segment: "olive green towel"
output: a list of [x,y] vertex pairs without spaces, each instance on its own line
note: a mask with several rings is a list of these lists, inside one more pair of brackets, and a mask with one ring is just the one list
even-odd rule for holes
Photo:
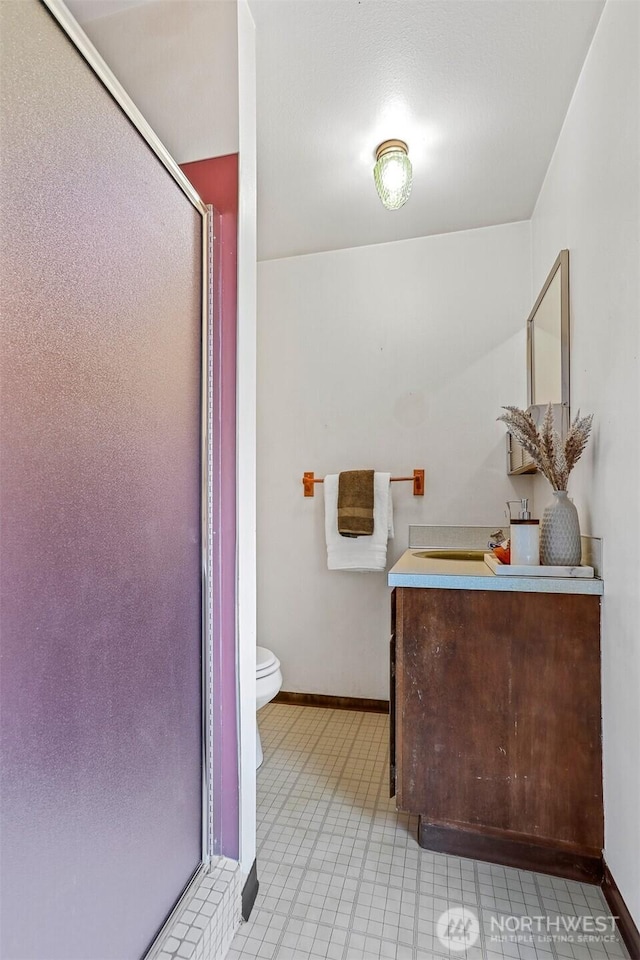
[[374,470],[353,470],[339,473],[337,514],[338,530],[341,536],[348,537],[371,536],[374,531]]

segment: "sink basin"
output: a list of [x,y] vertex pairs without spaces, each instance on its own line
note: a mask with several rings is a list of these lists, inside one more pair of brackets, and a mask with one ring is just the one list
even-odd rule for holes
[[470,561],[482,561],[484,558],[484,551],[478,550],[428,550],[413,553],[413,555],[418,558],[441,560]]

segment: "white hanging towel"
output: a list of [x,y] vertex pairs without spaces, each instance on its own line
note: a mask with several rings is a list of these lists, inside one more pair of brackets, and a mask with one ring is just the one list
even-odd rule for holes
[[390,483],[390,473],[374,473],[374,531],[372,535],[352,538],[342,536],[338,533],[337,516],[338,488],[338,474],[327,475],[324,482],[325,516],[328,570],[348,570],[358,572],[385,571],[387,559],[387,540],[394,537],[393,520],[393,512]]

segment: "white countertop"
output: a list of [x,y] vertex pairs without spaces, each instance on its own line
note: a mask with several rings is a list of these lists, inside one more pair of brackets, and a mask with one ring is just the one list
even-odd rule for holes
[[421,549],[415,547],[407,549],[388,573],[388,585],[405,587],[523,592],[602,595],[604,590],[603,582],[600,578],[588,579],[547,577],[497,576],[483,560],[466,561],[426,559],[415,556]]

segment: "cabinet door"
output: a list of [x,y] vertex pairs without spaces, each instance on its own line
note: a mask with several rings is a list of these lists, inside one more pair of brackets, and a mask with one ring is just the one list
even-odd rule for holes
[[402,808],[425,815],[429,820],[487,823],[506,829],[509,816],[509,767],[510,637],[507,632],[488,624],[484,615],[480,617],[469,591],[404,589],[402,600],[402,617],[398,632],[398,690],[403,692],[398,720],[401,727],[402,758],[399,767],[398,790]]
[[396,711],[397,787],[398,806],[435,823],[460,823],[561,841],[587,849],[600,849],[602,841],[600,742],[599,597],[402,588],[397,591]]

